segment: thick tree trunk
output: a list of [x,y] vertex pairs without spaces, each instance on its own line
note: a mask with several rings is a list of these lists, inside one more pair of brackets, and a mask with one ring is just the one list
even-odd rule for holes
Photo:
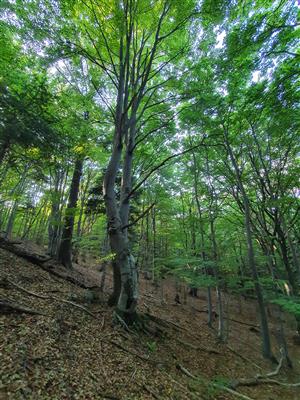
[[64,225],[60,245],[58,252],[58,259],[64,266],[68,268],[72,268],[72,241],[74,225],[75,213],[78,197],[80,182],[83,166],[83,158],[81,157],[76,160],[72,179],[71,184],[68,204],[67,208],[65,212]]
[[[124,89],[124,66],[121,61],[116,112],[116,121],[113,151],[104,177],[103,188],[104,199],[106,208],[106,213],[108,221],[108,230],[111,250],[115,255],[113,263],[114,267],[114,292],[112,297],[117,298],[119,290],[119,282],[121,282],[116,312],[126,323],[132,323],[136,318],[136,308],[138,296],[138,286],[136,265],[133,257],[130,251],[127,235],[127,229],[122,228],[128,224],[129,212],[129,200],[128,195],[131,189],[132,159],[132,152],[135,126],[131,126],[129,133],[126,119],[123,113]],[[123,141],[126,137],[126,150],[123,168],[120,205],[117,202],[115,190],[116,179],[119,168],[122,155]],[[123,60],[122,45],[121,41],[120,52],[120,60]],[[130,138],[127,137],[130,132]]]

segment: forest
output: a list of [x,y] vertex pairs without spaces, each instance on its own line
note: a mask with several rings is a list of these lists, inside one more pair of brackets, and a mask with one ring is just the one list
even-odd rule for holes
[[300,153],[299,28],[300,2],[292,0],[2,0],[0,7],[0,348],[0,399],[129,399],[189,399],[300,400]]

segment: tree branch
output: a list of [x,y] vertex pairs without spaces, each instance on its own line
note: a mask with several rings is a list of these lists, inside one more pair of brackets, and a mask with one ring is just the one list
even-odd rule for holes
[[155,203],[152,203],[140,216],[131,223],[128,224],[122,227],[122,230],[127,229],[132,226],[134,225],[141,219],[154,207]]

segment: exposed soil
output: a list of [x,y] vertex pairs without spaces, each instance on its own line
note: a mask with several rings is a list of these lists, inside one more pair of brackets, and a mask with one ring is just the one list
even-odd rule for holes
[[[113,323],[113,311],[105,305],[111,288],[111,276],[108,272],[104,296],[96,303],[92,303],[91,292],[54,275],[0,248],[0,298],[14,301],[23,306],[39,312],[44,315],[36,315],[13,313],[0,316],[1,341],[0,368],[1,379],[0,398],[12,400],[27,399],[117,399],[229,399],[238,398],[216,388],[211,382],[226,385],[234,379],[254,377],[258,373],[269,372],[277,367],[260,357],[260,340],[255,301],[240,301],[232,296],[226,295],[227,310],[230,318],[228,330],[229,334],[228,345],[218,342],[215,330],[208,328],[207,323],[205,291],[196,298],[187,296],[185,286],[176,284],[172,279],[162,280],[158,288],[141,276],[141,297],[139,309],[141,314],[148,313],[159,319],[157,323],[149,320],[149,328],[152,333],[132,333]],[[275,385],[262,384],[254,387],[239,387],[237,391],[256,400],[300,400],[300,388],[286,388]],[[293,345],[294,323],[289,316],[285,316],[287,336],[290,354],[294,364],[293,371],[284,366],[276,378],[283,382],[300,382],[300,346]],[[270,309],[271,330],[274,350],[279,358],[276,336],[277,329],[275,309]],[[88,280],[95,279],[95,285],[99,284],[100,273],[94,268],[76,267]],[[35,297],[11,285],[8,280],[33,293],[46,296],[46,299]],[[183,367],[200,379],[194,380],[185,375],[179,366]],[[59,300],[66,300],[87,308],[91,315],[84,309]],[[182,304],[175,305],[176,286]]]

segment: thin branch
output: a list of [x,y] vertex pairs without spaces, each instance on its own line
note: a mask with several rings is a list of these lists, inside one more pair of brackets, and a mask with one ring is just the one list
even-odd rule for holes
[[154,207],[155,203],[152,203],[140,216],[131,223],[128,224],[122,227],[122,230],[128,229],[130,227],[134,225],[141,219]]
[[[194,149],[198,148],[204,145],[203,141],[204,143],[205,138],[203,138],[201,142],[198,144],[192,147],[182,151],[178,153],[176,153],[166,158],[160,163],[156,166],[151,169],[146,175],[131,191],[127,196],[127,200],[131,197],[136,190],[141,187],[144,182],[156,171],[166,164],[166,163],[174,158],[181,156],[188,153]],[[217,144],[215,145],[220,145],[218,144]]]

